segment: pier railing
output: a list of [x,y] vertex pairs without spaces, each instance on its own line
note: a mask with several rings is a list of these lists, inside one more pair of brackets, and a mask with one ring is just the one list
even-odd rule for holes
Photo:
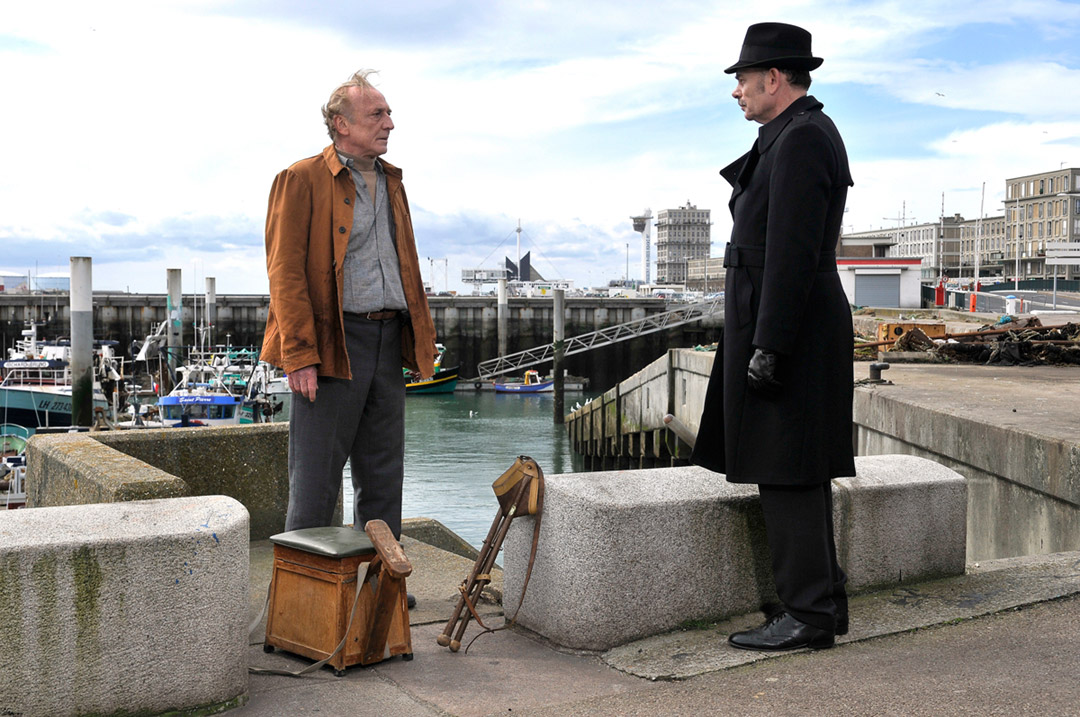
[[[699,320],[723,312],[723,296],[708,301],[686,305],[679,308],[602,329],[570,338],[565,341],[564,355],[569,356]],[[484,361],[478,364],[479,379],[489,379],[502,374],[518,372],[522,369],[554,360],[555,344],[551,343]]]

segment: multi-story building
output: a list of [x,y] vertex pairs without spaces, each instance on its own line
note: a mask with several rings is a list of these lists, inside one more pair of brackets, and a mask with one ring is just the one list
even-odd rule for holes
[[1002,250],[1006,276],[1012,276],[1019,272],[1019,278],[1052,278],[1056,273],[1059,277],[1072,279],[1079,275],[1075,267],[1045,265],[1046,242],[1075,242],[1080,240],[1080,168],[1060,168],[1059,170],[1007,179],[1005,207],[1005,239]]
[[711,209],[699,209],[688,201],[684,207],[660,210],[657,216],[657,283],[665,284],[684,284],[687,280],[687,262],[691,259],[703,259],[709,256],[711,243]]
[[873,257],[922,258],[921,274],[924,281],[932,281],[939,276],[954,278],[973,278],[977,272],[980,278],[1022,279],[1058,277],[1072,279],[1080,275],[1076,267],[1045,265],[1047,242],[1080,242],[1080,168],[1061,168],[1053,171],[1007,179],[1004,214],[981,219],[965,219],[958,214],[934,222],[845,234],[841,238],[838,255],[850,257]]
[[687,264],[687,271],[686,288],[691,291],[701,291],[707,293],[719,292],[725,288],[726,270],[723,265],[723,257],[706,257],[699,259],[688,259]]
[[965,220],[959,224],[960,235],[959,248],[959,278],[974,278],[977,272],[980,280],[993,278],[1004,279],[1005,216],[1003,215],[984,218],[980,223],[977,219]]
[[945,217],[936,222],[905,225],[896,228],[856,232],[842,235],[838,252],[839,256],[851,258],[921,258],[922,262],[920,273],[923,280],[932,281],[936,276],[958,277],[962,259],[960,250],[962,228],[967,222],[958,214],[951,217]]

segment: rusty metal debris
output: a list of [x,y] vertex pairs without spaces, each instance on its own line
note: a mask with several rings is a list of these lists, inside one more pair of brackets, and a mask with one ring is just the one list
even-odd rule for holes
[[888,345],[885,356],[891,351],[931,353],[940,362],[975,363],[998,365],[1080,365],[1080,324],[1070,323],[1057,326],[1043,326],[1036,316],[1021,321],[1013,320],[1006,323],[983,327],[977,331],[944,335],[944,339],[930,339],[918,327],[906,332],[894,342],[876,342],[857,344],[856,352]]

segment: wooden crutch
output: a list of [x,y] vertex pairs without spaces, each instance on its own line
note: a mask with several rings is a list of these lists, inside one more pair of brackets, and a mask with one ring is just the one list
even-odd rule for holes
[[[494,482],[492,487],[500,503],[500,509],[493,522],[478,558],[470,574],[459,588],[461,595],[451,617],[437,641],[442,646],[448,646],[454,653],[460,649],[461,640],[470,618],[475,618],[478,624],[487,632],[494,631],[483,623],[475,609],[484,587],[490,582],[490,574],[504,538],[514,517],[525,514],[537,516],[527,574],[522,589],[522,599],[530,577],[538,539],[543,499],[543,474],[537,463],[527,456],[519,456],[511,467]],[[516,619],[517,609],[509,623]]]
[[[451,636],[465,606],[465,597],[467,593],[471,594],[478,575],[482,572],[482,565],[485,564],[496,535],[500,532],[500,528],[508,519],[500,508],[494,519],[487,535],[484,540],[476,562],[472,570],[460,587],[461,594],[455,608],[442,633],[437,638],[437,643],[441,646],[451,646]],[[456,647],[451,647],[451,651],[456,651],[460,644]]]

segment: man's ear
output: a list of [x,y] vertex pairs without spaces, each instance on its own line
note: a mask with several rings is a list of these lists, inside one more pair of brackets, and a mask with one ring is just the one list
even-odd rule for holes
[[782,84],[781,79],[781,71],[776,68],[769,68],[767,72],[767,81],[766,85],[770,94],[775,94],[780,88]]
[[349,133],[349,125],[346,119],[341,115],[336,115],[333,121],[337,134],[347,136]]

